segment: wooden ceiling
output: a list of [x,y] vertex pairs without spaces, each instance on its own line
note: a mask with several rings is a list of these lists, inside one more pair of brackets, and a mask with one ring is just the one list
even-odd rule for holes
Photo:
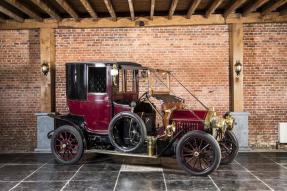
[[138,17],[150,17],[151,20],[155,16],[165,16],[171,19],[175,15],[185,16],[186,18],[191,19],[193,15],[202,15],[207,18],[214,14],[221,14],[226,18],[231,14],[235,12],[241,14],[244,18],[253,12],[257,12],[264,16],[274,12],[279,12],[279,15],[287,15],[287,0],[0,0],[0,21],[3,22],[12,19],[19,22],[23,22],[27,19],[34,19],[38,21],[42,21],[45,19],[52,18],[58,20],[66,18],[72,18],[76,20],[79,20],[83,18],[110,18],[116,21],[118,17],[128,17],[132,20],[134,20]]
[[[129,26],[135,25],[135,21],[141,21],[142,19],[151,26],[164,26],[165,22],[168,25],[175,25],[180,21],[183,25],[196,24],[216,24],[240,22],[244,23],[265,22],[264,18],[269,17],[268,22],[287,22],[287,0],[0,0],[0,29],[11,28],[42,28],[45,23],[49,22],[49,27],[59,27],[59,25],[64,25],[64,27],[73,26],[86,26],[97,27],[106,26],[110,27]],[[52,26],[51,22],[54,22]]]

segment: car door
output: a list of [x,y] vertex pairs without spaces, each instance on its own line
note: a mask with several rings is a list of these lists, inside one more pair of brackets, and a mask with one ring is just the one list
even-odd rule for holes
[[87,78],[88,84],[87,100],[85,108],[85,119],[88,130],[100,134],[107,134],[108,126],[111,119],[111,100],[108,92],[107,73],[107,69],[104,65],[98,66],[88,66],[88,74]]

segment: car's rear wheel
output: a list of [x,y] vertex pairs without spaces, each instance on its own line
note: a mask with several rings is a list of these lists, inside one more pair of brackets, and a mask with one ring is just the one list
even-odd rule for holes
[[199,176],[204,176],[209,174],[213,171],[219,166],[221,158],[221,154],[219,145],[215,138],[209,134],[204,132],[198,131],[193,131],[187,133],[180,139],[176,148],[176,157],[179,164],[182,168],[192,175]]
[[219,143],[221,149],[221,153],[222,157],[221,160],[221,164],[228,164],[232,162],[235,158],[237,155],[239,147],[237,138],[236,138],[235,134],[231,131],[226,131],[225,134],[224,138]]
[[82,157],[84,152],[84,148],[83,139],[79,131],[73,127],[68,125],[64,125],[56,129],[53,134],[51,140],[51,148],[52,152],[55,157],[56,161],[63,164],[74,164],[78,162]]

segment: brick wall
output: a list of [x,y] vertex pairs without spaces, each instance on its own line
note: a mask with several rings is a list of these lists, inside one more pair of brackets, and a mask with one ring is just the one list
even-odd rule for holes
[[[64,63],[70,61],[115,60],[121,60],[137,62],[147,66],[171,70],[175,73],[177,77],[205,103],[209,106],[214,106],[221,114],[230,109],[229,78],[228,70],[229,60],[229,26],[222,25],[218,26],[163,27],[147,28],[89,29],[56,29],[56,106],[58,112],[67,112],[65,93],[65,72]],[[245,110],[251,113],[250,118],[250,145],[259,147],[270,146],[274,145],[277,138],[277,130],[276,126],[279,121],[287,121],[287,105],[286,101],[287,77],[287,38],[287,24],[258,24],[254,25],[244,25],[244,84]],[[0,150],[33,150],[36,143],[36,126],[34,113],[39,111],[40,86],[39,41],[38,30],[24,31],[0,31],[0,94],[1,98],[0,105]],[[172,81],[172,87],[179,95],[187,99],[187,102],[195,108],[200,108],[193,99]]]
[[[172,27],[166,28],[162,27],[152,28],[133,28],[129,29],[125,28],[111,29],[60,29],[56,30],[56,66],[57,76],[56,82],[57,111],[62,112],[67,111],[65,101],[65,72],[64,64],[69,61],[113,60],[137,62],[146,66],[170,70],[174,72],[177,77],[205,103],[209,106],[213,106],[222,113],[229,110],[229,80],[228,75],[229,53],[229,35],[227,26],[222,25],[220,26],[201,26],[179,27]],[[175,91],[181,96],[187,99],[187,103],[191,104],[196,108],[200,108],[188,94],[173,81],[171,85]]]
[[25,30],[20,31],[14,30],[7,30],[3,31],[0,31],[0,108],[0,151],[19,150],[33,150],[36,143],[36,120],[34,113],[39,111],[39,104],[40,88],[39,79],[40,75],[39,52],[39,36],[38,31],[34,30],[29,31]]
[[254,147],[274,147],[277,140],[278,130],[277,126],[279,122],[287,122],[287,23],[283,24],[264,24],[244,25],[244,87],[245,111],[250,112],[249,129],[250,145]]

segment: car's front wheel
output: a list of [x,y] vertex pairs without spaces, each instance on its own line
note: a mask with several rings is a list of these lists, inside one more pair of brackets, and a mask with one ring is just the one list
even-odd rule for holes
[[51,148],[52,152],[55,157],[56,161],[63,164],[74,164],[78,162],[82,157],[84,152],[84,146],[83,139],[79,131],[73,127],[68,125],[64,125],[56,129],[53,134],[51,140]]
[[209,174],[213,171],[219,166],[221,158],[221,154],[219,145],[215,138],[209,134],[204,132],[198,131],[193,131],[187,133],[180,139],[176,148],[176,157],[179,164],[182,168],[192,175],[199,176],[205,176]]
[[239,148],[238,140],[237,139],[235,135],[232,131],[226,131],[224,137],[219,143],[221,150],[222,159],[221,160],[221,164],[228,164],[232,162],[235,158],[237,155]]

